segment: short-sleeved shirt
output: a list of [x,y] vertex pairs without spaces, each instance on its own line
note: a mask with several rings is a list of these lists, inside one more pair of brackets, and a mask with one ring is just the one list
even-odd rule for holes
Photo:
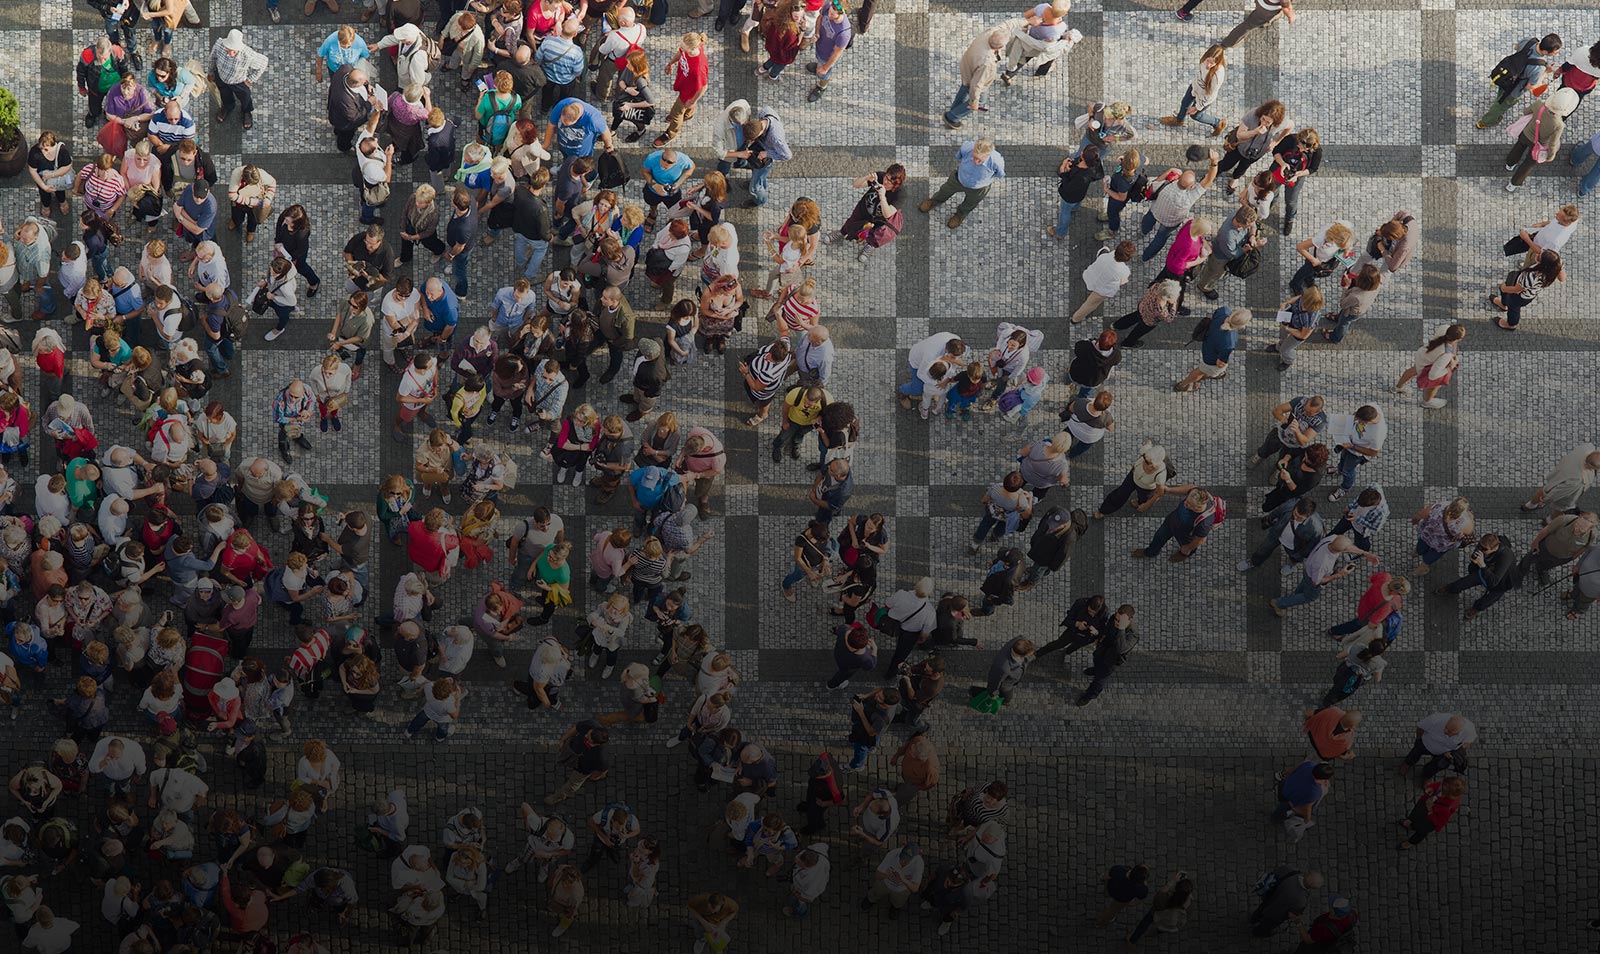
[[1283,779],[1280,789],[1280,797],[1294,807],[1317,804],[1324,792],[1323,782],[1315,778],[1313,774],[1319,762],[1308,758]]
[[588,732],[600,727],[594,722],[586,720],[577,724],[573,737],[564,745],[562,754],[566,761],[567,767],[574,771],[592,774],[607,768],[602,746],[591,746],[586,739]]
[[1339,554],[1332,549],[1332,544],[1339,537],[1330,535],[1319,542],[1305,560],[1304,569],[1306,576],[1314,582],[1320,584],[1324,578],[1336,570],[1339,560]]
[[671,187],[676,185],[693,165],[692,160],[681,151],[676,152],[676,161],[670,165],[663,165],[665,149],[652,151],[642,162],[642,167],[649,172],[654,181],[664,187]]
[[1168,517],[1169,528],[1182,545],[1194,539],[1207,537],[1215,522],[1215,506],[1208,507],[1202,512],[1195,512],[1185,504],[1180,504]]
[[1175,180],[1162,187],[1151,205],[1150,213],[1158,224],[1170,228],[1175,228],[1191,218],[1191,209],[1207,192],[1206,188],[1198,184],[1189,189],[1183,189]]
[[[549,114],[549,122],[555,129],[555,141],[560,152],[567,157],[589,156],[593,153],[596,140],[607,128],[604,118],[598,109],[577,97],[569,97],[558,102]],[[561,114],[570,104],[579,104],[583,110],[577,121],[570,125],[561,125]]]
[[1304,410],[1307,398],[1302,396],[1291,399],[1288,421],[1278,429],[1279,438],[1290,447],[1298,446],[1298,442],[1290,436],[1287,423],[1298,422],[1302,430],[1313,430],[1320,435],[1326,432],[1328,420],[1325,407],[1314,414],[1307,414]]
[[367,250],[365,233],[358,233],[349,240],[343,250],[355,260],[367,264],[369,274],[374,276],[391,274],[394,266],[394,255],[387,243],[382,243],[376,251]]

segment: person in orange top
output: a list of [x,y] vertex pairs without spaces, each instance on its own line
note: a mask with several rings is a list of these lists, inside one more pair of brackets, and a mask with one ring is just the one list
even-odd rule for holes
[[1306,716],[1303,727],[1315,756],[1326,761],[1337,760],[1350,760],[1354,758],[1353,744],[1356,731],[1363,717],[1359,710],[1344,710],[1336,706],[1330,706],[1319,710],[1305,710]]
[[241,883],[236,890],[230,880],[228,868],[223,868],[220,880],[220,893],[233,933],[249,935],[261,930],[266,926],[269,915],[266,895],[259,887],[253,888]]
[[1424,788],[1422,795],[1415,804],[1408,817],[1398,823],[1402,831],[1397,846],[1400,850],[1407,850],[1420,843],[1429,835],[1443,829],[1459,808],[1466,789],[1465,780],[1457,775],[1441,780],[1430,781]]

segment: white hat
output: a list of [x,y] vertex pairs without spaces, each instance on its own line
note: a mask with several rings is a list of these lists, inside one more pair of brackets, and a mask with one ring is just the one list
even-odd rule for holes
[[245,46],[241,30],[236,29],[232,29],[224,38],[222,42],[225,49],[235,52],[239,52],[243,50]]

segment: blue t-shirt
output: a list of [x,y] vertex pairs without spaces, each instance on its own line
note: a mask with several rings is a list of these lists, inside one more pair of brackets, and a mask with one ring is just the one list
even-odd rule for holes
[[[547,118],[556,131],[555,142],[562,155],[569,157],[579,157],[592,155],[596,139],[608,129],[603,116],[593,105],[575,97],[570,97],[557,102]],[[584,109],[578,120],[571,125],[561,125],[560,118],[563,111],[571,104],[578,104]]]
[[1318,763],[1308,759],[1283,779],[1279,795],[1292,806],[1301,806],[1315,803],[1321,798],[1322,790],[1321,783],[1314,777],[1313,773]]
[[1213,315],[1211,324],[1202,343],[1202,359],[1205,364],[1212,365],[1228,361],[1238,341],[1238,334],[1236,330],[1229,330],[1224,327],[1225,321],[1231,312],[1226,309],[1219,309]]
[[450,285],[441,281],[442,295],[438,301],[431,300],[424,294],[424,303],[427,313],[422,326],[431,334],[439,334],[456,325],[459,319],[459,300]]
[[1214,522],[1214,507],[1202,512],[1196,512],[1183,503],[1178,506],[1168,517],[1169,528],[1174,537],[1184,544],[1196,538],[1202,538],[1208,535]]
[[217,216],[218,204],[215,194],[208,194],[204,202],[196,201],[191,184],[180,196],[179,204],[194,220],[202,236],[209,238]]
[[676,474],[660,466],[647,466],[634,469],[628,478],[634,492],[635,498],[640,505],[648,509],[658,504],[668,489],[675,481]]
[[681,151],[676,151],[676,161],[670,166],[663,165],[664,149],[658,149],[649,154],[643,161],[642,166],[659,185],[669,189],[677,184],[692,166],[692,160]]
[[323,60],[329,73],[336,72],[344,66],[351,66],[370,58],[370,50],[365,40],[357,35],[348,47],[341,46],[336,32],[327,37],[318,48],[317,56]]

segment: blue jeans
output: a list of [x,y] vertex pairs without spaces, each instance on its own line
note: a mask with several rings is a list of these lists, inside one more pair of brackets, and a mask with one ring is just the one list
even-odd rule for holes
[[1346,334],[1350,325],[1356,321],[1359,316],[1352,314],[1338,314],[1334,320],[1334,326],[1329,332],[1329,341],[1336,344],[1342,341]]
[[[1582,178],[1579,187],[1579,196],[1587,196],[1600,182],[1600,161],[1596,163]],[[1572,166],[1578,166],[1595,158],[1597,154],[1587,140],[1572,150],[1569,161]]]
[[1454,548],[1443,550],[1437,550],[1426,543],[1419,537],[1416,543],[1415,550],[1417,555],[1425,565],[1431,566],[1442,558]]
[[108,243],[99,253],[90,255],[90,262],[96,278],[104,283],[112,273],[110,258],[111,248]]
[[1097,446],[1099,442],[1086,442],[1079,440],[1075,440],[1067,455],[1069,459],[1074,459],[1081,456]]
[[1096,390],[1096,386],[1078,386],[1076,396],[1079,398],[1087,398],[1094,394]]
[[468,293],[468,269],[470,258],[470,249],[455,256],[451,261],[453,285],[453,289],[458,297],[466,297]]
[[1120,231],[1121,225],[1121,214],[1128,202],[1108,198],[1106,209],[1107,217],[1107,230],[1114,233]]
[[1340,488],[1347,491],[1353,488],[1356,478],[1356,472],[1358,467],[1365,462],[1365,458],[1360,455],[1348,451],[1340,450],[1338,469],[1341,476]]
[[1058,241],[1065,239],[1074,213],[1081,203],[1060,200],[1058,215],[1056,226],[1056,237]]
[[774,80],[779,78],[786,66],[773,63],[769,58],[761,65],[761,70],[767,73]]
[[792,590],[797,583],[806,578],[806,571],[796,562],[792,571],[783,578],[782,585],[783,590]]
[[1163,521],[1145,548],[1146,553],[1153,556],[1161,551],[1164,547],[1174,536],[1169,519]]
[[1191,90],[1185,89],[1177,114],[1180,119],[1192,120],[1203,124],[1214,129],[1221,122],[1205,110],[1196,111],[1192,116],[1188,115],[1188,110],[1194,105],[1194,98]]
[[1303,574],[1299,583],[1294,591],[1288,595],[1276,598],[1272,601],[1273,605],[1280,609],[1286,609],[1315,601],[1320,593],[1320,585],[1311,579],[1309,575]]
[[972,543],[981,545],[987,537],[996,541],[1000,540],[1006,533],[1004,518],[996,518],[986,508],[980,517],[978,525],[972,536]]
[[1142,234],[1149,234],[1153,228],[1154,233],[1142,256],[1143,261],[1149,261],[1156,257],[1166,245],[1170,237],[1176,229],[1176,226],[1159,225],[1154,217],[1152,212],[1146,211],[1141,221],[1140,230]]
[[863,767],[868,756],[874,748],[873,746],[864,744],[852,744],[853,752],[852,757],[848,764],[848,768],[857,769]]
[[952,123],[959,122],[973,111],[970,105],[970,87],[961,84],[956,92],[952,104],[944,114],[945,120]]
[[767,198],[767,180],[775,163],[769,162],[766,166],[752,169],[749,189],[752,199],[757,206],[765,205]]
[[903,396],[912,397],[921,397],[924,391],[924,384],[918,373],[917,369],[913,367],[911,369],[911,379],[906,383],[899,386],[898,393]]
[[224,374],[229,372],[228,361],[235,355],[235,344],[231,339],[224,337],[219,339],[209,341],[204,348],[204,352],[210,361],[214,374]]
[[362,199],[358,197],[358,205],[360,214],[359,221],[363,224],[373,224],[377,222],[382,207],[369,205]]
[[[406,731],[410,735],[414,735],[423,729],[430,720],[425,711],[419,711],[409,723]],[[438,741],[445,741],[449,735],[449,723],[434,723],[434,738]]]
[[548,250],[548,241],[529,240],[519,234],[514,237],[514,260],[519,262],[525,260],[527,264],[523,271],[523,276],[531,281],[536,280],[540,268]]

